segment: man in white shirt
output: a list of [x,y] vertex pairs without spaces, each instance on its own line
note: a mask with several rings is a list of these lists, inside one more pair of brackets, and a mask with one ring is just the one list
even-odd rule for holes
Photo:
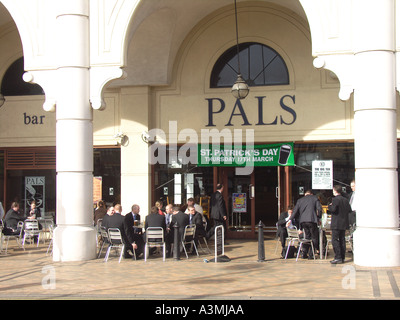
[[352,180],[350,185],[352,190],[352,192],[349,201],[352,211],[349,215],[349,222],[350,226],[355,225],[356,223],[356,209],[357,203],[356,192],[355,194],[356,189],[355,180]]

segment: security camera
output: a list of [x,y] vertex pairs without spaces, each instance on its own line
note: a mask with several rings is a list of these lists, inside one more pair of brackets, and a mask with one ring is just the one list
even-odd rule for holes
[[121,138],[125,136],[126,135],[121,132],[117,133],[113,136],[114,139],[119,138]]
[[149,133],[145,131],[143,131],[142,134],[142,138],[144,141],[145,139],[147,143],[149,141],[151,137]]
[[149,144],[150,143],[154,143],[156,138],[155,136],[150,135],[147,131],[143,131],[141,135],[141,137],[144,142]]

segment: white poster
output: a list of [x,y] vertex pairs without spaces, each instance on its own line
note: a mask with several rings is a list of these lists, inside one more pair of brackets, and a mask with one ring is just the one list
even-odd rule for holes
[[36,206],[40,211],[43,217],[45,210],[45,177],[43,176],[41,177],[25,177],[25,202],[24,209],[29,211],[31,202],[34,200],[36,201]]
[[333,161],[331,160],[316,160],[312,162],[312,189],[332,189],[333,187]]
[[182,174],[174,174],[174,203],[179,204],[183,203],[182,202]]

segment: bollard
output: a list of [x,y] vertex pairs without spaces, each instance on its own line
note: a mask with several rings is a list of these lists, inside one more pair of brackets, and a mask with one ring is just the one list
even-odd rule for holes
[[174,237],[173,254],[173,258],[176,260],[180,260],[180,246],[179,231],[179,227],[176,223],[173,227],[174,229]]
[[260,221],[258,225],[258,262],[261,262],[265,260],[265,255],[264,238],[264,229],[263,231],[264,225],[260,219]]

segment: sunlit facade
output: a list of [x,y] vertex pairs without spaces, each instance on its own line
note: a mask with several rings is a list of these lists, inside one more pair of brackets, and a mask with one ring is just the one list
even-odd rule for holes
[[[45,205],[44,212],[57,218],[53,257],[56,262],[95,259],[96,248],[93,223],[93,202],[100,197],[109,204],[120,202],[126,214],[134,203],[139,204],[144,217],[156,200],[183,205],[190,196],[196,198],[208,215],[208,198],[219,181],[227,186],[224,194],[229,209],[228,238],[256,238],[256,226],[260,220],[268,227],[274,227],[279,214],[311,188],[319,195],[322,203],[327,204],[332,196],[331,189],[313,188],[312,163],[316,160],[331,160],[333,164],[333,181],[350,193],[350,181],[356,178],[358,202],[354,260],[356,264],[367,266],[400,266],[400,252],[398,174],[397,53],[396,24],[396,0],[293,0],[237,1],[239,47],[236,43],[234,0],[228,0],[117,0],[109,1],[87,0],[1,0],[0,5],[0,73],[1,93],[6,99],[0,110],[0,199],[6,208],[15,200],[25,203],[32,195],[28,190],[33,186]],[[291,144],[295,165],[260,165],[245,174],[238,174],[234,166],[214,165],[202,166],[197,163],[197,151],[205,136],[209,138],[216,136],[221,144],[229,139],[259,146]],[[250,94],[243,100],[235,100],[230,89],[237,76],[239,65],[241,74],[250,88]],[[234,194],[245,194],[246,206],[239,211],[233,209]]]

